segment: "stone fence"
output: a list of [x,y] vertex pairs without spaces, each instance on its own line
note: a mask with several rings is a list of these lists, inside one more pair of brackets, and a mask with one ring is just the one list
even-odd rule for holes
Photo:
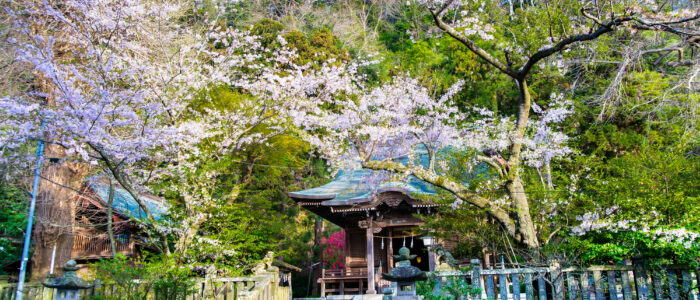
[[[291,274],[282,270],[272,264],[272,257],[269,253],[265,260],[254,268],[254,275],[247,277],[205,278],[197,280],[195,287],[196,292],[185,299],[187,300],[212,299],[261,300],[291,300]],[[54,300],[56,296],[56,289],[48,288],[37,282],[25,283],[23,299],[34,300]],[[113,284],[105,283],[92,288],[81,290],[79,299],[106,298],[118,298],[118,291]],[[17,287],[17,283],[0,283],[0,300],[14,300]],[[155,293],[149,293],[147,299],[156,299]]]
[[[433,291],[434,296],[444,296],[461,299],[518,300],[565,300],[630,300],[634,299],[645,300],[691,300],[700,299],[700,270],[684,265],[647,266],[642,263],[623,265],[608,265],[581,267],[562,267],[556,262],[544,267],[530,267],[499,269],[482,269],[479,259],[471,260],[470,271],[440,271],[430,274],[437,281]],[[461,283],[469,283],[469,289],[465,294],[451,295],[449,291],[457,291]]]

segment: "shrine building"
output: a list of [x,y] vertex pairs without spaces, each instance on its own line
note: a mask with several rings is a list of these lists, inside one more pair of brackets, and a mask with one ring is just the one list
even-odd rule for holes
[[418,227],[424,223],[413,215],[420,214],[424,215],[435,213],[438,205],[424,199],[438,194],[433,186],[412,176],[401,182],[385,182],[371,188],[367,181],[377,171],[362,169],[346,172],[340,172],[331,183],[310,189],[294,192],[289,194],[299,205],[344,229],[346,238],[345,269],[333,270],[323,270],[319,282],[321,286],[321,297],[325,297],[327,293],[340,294],[366,294],[380,293],[383,288],[389,286],[389,282],[381,279],[381,272],[388,272],[394,265],[393,255],[398,255],[398,250],[404,245],[419,257],[411,263],[422,270],[429,271],[434,267],[434,260],[426,249],[422,237],[418,235]]

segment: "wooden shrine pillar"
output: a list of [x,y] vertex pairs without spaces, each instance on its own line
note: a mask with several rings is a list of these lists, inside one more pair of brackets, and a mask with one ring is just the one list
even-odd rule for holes
[[389,237],[387,245],[387,255],[386,259],[387,263],[387,271],[385,272],[389,272],[394,266],[393,259],[393,230],[390,226],[389,228],[388,226],[387,231]]
[[376,229],[381,230],[381,228],[373,228],[372,223],[373,223],[371,217],[367,219],[369,220],[359,222],[359,228],[366,228],[366,251],[367,273],[367,289],[366,294],[376,294],[375,286],[374,261],[374,234]]
[[370,227],[366,229],[367,234],[366,255],[367,267],[368,285],[366,293],[369,294],[376,294],[374,278],[374,247],[373,243],[374,237],[373,230],[370,225]]

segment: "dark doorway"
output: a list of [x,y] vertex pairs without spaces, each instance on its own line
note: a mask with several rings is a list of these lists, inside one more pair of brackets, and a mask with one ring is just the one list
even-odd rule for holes
[[[421,238],[417,236],[413,237],[405,237],[405,246],[410,249],[410,253],[418,256],[413,260],[411,261],[411,265],[418,267],[421,271],[429,271],[428,251],[427,247],[425,247]],[[393,238],[392,244],[393,250],[393,255],[397,255],[400,248],[404,246],[404,238]],[[401,236],[401,233],[397,234]]]

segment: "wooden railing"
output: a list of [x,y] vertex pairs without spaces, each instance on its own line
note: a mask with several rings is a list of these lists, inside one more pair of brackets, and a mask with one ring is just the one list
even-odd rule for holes
[[700,272],[687,266],[675,265],[648,267],[640,263],[633,265],[593,266],[582,268],[575,267],[561,268],[556,262],[548,267],[534,268],[519,268],[482,270],[478,260],[472,260],[472,268],[469,272],[447,271],[431,273],[432,277],[437,280],[433,293],[447,295],[448,288],[444,285],[454,284],[455,278],[467,281],[472,287],[472,295],[450,295],[459,298],[502,300],[512,299],[543,300],[551,299],[558,300],[629,300],[633,299],[648,300],[683,300],[700,299]]
[[322,269],[322,279],[329,278],[347,278],[349,277],[354,278],[358,277],[367,278],[367,268],[346,268],[344,269]]
[[[364,294],[365,284],[368,276],[366,268],[346,268],[344,269],[322,269],[321,278],[317,279],[321,286],[321,298],[325,297],[327,293],[343,295],[347,293],[354,294]],[[354,285],[354,287],[350,287],[349,285]]]
[[[109,239],[106,235],[102,235],[91,237],[80,235],[75,235],[74,237],[71,255],[71,259],[83,259],[109,257],[112,257],[112,253]],[[118,254],[131,255],[134,253],[134,241],[131,235],[115,235],[115,249]]]

